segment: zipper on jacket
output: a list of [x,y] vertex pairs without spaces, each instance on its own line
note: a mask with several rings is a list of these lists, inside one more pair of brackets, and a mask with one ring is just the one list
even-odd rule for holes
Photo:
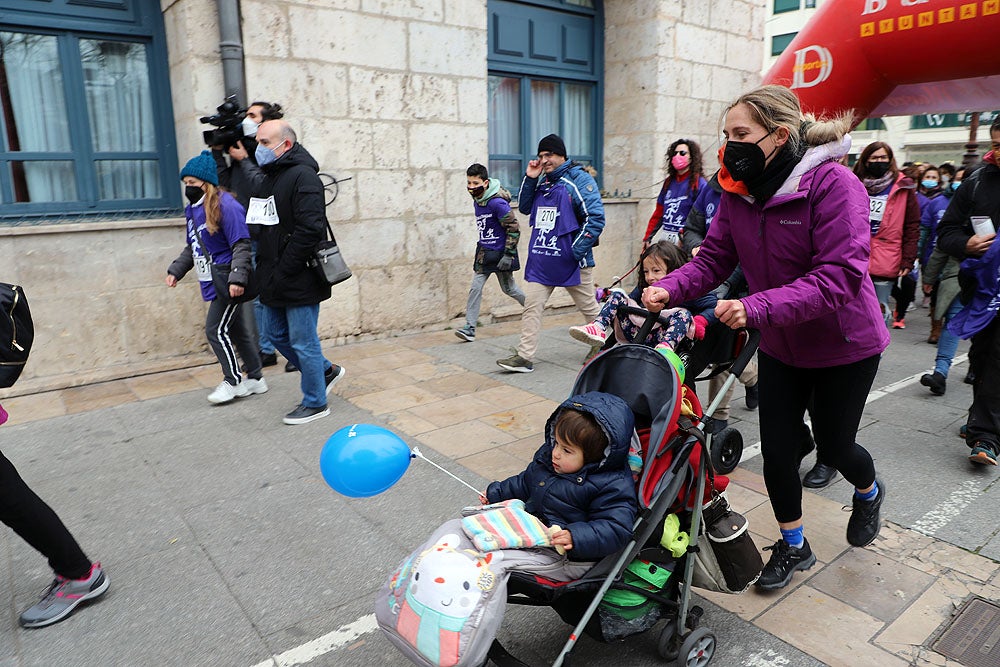
[[16,323],[13,316],[13,313],[18,304],[20,296],[20,288],[17,286],[12,286],[13,296],[13,301],[10,310],[7,314],[11,324],[12,334],[11,347],[20,352],[24,351],[22,346],[17,341],[17,334]]

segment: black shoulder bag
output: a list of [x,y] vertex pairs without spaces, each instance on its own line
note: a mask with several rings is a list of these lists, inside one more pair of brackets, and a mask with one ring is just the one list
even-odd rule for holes
[[308,264],[319,272],[320,278],[332,286],[343,282],[352,277],[352,273],[341,254],[328,220],[326,222],[327,238],[318,242],[313,258]]

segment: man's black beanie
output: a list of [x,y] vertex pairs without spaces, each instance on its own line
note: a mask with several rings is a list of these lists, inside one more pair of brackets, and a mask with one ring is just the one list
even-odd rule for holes
[[565,158],[568,155],[563,141],[557,134],[549,134],[541,139],[538,145],[537,153],[548,152],[561,156]]

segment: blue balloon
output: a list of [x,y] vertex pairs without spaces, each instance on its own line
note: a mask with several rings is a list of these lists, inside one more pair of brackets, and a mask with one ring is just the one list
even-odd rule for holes
[[381,493],[395,484],[407,470],[411,459],[410,449],[400,437],[385,428],[369,424],[355,424],[336,431],[326,442],[320,455],[320,468],[325,481],[337,492],[350,497],[368,497]]

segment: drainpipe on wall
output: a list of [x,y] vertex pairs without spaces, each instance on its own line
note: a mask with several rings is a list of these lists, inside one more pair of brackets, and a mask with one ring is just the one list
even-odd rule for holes
[[240,22],[240,11],[239,0],[216,0],[219,21],[220,43],[220,49],[224,80],[225,96],[235,95],[238,103],[242,108],[247,102],[245,87],[245,79],[242,38]]

